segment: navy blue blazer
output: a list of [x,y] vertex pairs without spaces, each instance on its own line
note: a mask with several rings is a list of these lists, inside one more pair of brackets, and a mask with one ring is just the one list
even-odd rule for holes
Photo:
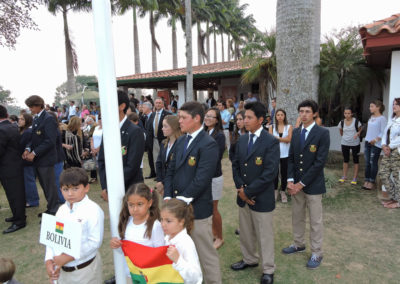
[[27,144],[31,151],[34,151],[36,156],[33,161],[33,165],[36,167],[47,167],[54,166],[57,162],[57,155],[56,146],[57,134],[58,128],[57,123],[53,116],[49,114],[44,110],[40,116],[36,120],[34,119],[32,126],[32,134],[31,143]]
[[323,169],[329,152],[330,142],[330,138],[328,130],[315,124],[308,135],[303,148],[300,147],[300,141],[301,127],[294,129],[290,145],[288,165],[288,179],[294,179],[294,184],[301,181],[305,186],[303,189],[304,192],[311,195],[322,194],[326,192],[324,173]]
[[22,177],[22,158],[20,148],[20,136],[18,126],[14,124],[7,120],[0,122],[0,178],[5,178]]
[[158,157],[156,163],[156,181],[159,182],[163,182],[166,175],[166,173],[169,163],[171,160],[176,148],[176,140],[175,142],[168,153],[168,157],[166,157],[167,147],[169,147],[164,145],[164,142],[160,144],[160,149]]
[[222,169],[221,160],[222,160],[225,149],[225,136],[221,129],[221,131],[216,131],[214,130],[211,134],[210,136],[214,138],[218,146],[218,150],[219,150],[217,167],[215,173],[213,177],[220,177],[223,173],[222,174]]
[[203,129],[194,139],[186,151],[185,156],[183,154],[186,135],[181,136],[176,142],[176,150],[169,164],[164,182],[164,197],[169,197],[173,198],[177,196],[181,196],[193,198],[192,204],[194,209],[195,219],[202,219],[210,217],[213,211],[212,194],[212,189],[211,185],[217,164],[218,160],[218,147],[214,139],[207,134]]
[[[235,156],[232,165],[233,177],[236,188],[244,187],[244,192],[248,198],[255,200],[255,205],[249,205],[249,209],[259,212],[270,212],[275,209],[274,186],[274,180],[278,173],[278,168],[280,160],[280,151],[279,140],[263,129],[260,135],[255,142],[250,153],[247,153],[249,138],[249,134],[247,133],[239,137],[236,145]],[[237,203],[240,207],[244,207],[246,203],[237,195]]]
[[[159,141],[160,145],[162,141],[166,138],[163,134],[162,130],[164,117],[171,114],[170,112],[164,109],[163,110],[159,119],[159,123],[157,131],[157,140]],[[156,115],[156,111],[153,111],[148,120],[148,124],[147,126],[148,132],[151,138],[151,141],[153,141],[155,137],[154,136],[154,132],[153,123]]]
[[[145,143],[144,139],[143,130],[138,126],[134,124],[127,119],[122,126],[120,130],[121,136],[121,153],[124,149],[125,154],[122,155],[124,178],[125,190],[128,190],[129,186],[133,184],[143,182],[143,175],[142,170],[140,167],[142,162],[144,151]],[[98,161],[100,180],[102,189],[106,189],[107,187],[105,166],[104,151],[103,141],[102,141],[99,152]]]

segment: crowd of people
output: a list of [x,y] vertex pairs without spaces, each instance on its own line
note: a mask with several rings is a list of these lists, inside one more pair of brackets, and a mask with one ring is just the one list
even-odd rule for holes
[[[173,97],[167,106],[163,98],[142,97],[138,100],[122,91],[117,91],[124,181],[126,194],[123,200],[118,227],[119,237],[112,238],[110,245],[112,249],[120,249],[122,239],[153,247],[168,245],[167,256],[186,283],[221,283],[221,270],[217,251],[224,243],[222,228],[223,221],[218,208],[223,192],[224,180],[221,163],[225,149],[229,153],[239,209],[239,227],[236,231],[240,239],[240,249],[244,258],[230,266],[234,271],[262,265],[261,283],[273,283],[275,267],[273,222],[272,213],[278,200],[285,204],[291,195],[293,243],[281,250],[285,255],[306,250],[305,234],[306,212],[309,211],[311,255],[306,265],[309,269],[319,268],[323,258],[322,196],[326,191],[323,171],[329,150],[330,139],[328,130],[322,127],[318,112],[318,103],[307,99],[298,105],[299,116],[294,127],[288,123],[285,110],[276,108],[276,100],[272,99],[270,110],[249,92],[246,100],[227,99],[217,101],[211,92],[205,103],[189,102],[178,107],[178,96]],[[30,112],[22,111],[17,120],[9,118],[6,107],[0,105],[0,177],[13,215],[4,221],[12,223],[3,233],[11,233],[26,227],[26,208],[39,206],[39,196],[36,183],[38,179],[47,202],[47,209],[44,213],[68,218],[86,220],[88,228],[82,236],[82,243],[88,243],[78,260],[50,248],[46,249],[46,268],[50,279],[65,283],[101,283],[101,257],[98,251],[103,239],[104,212],[87,195],[90,183],[100,180],[103,200],[108,201],[108,189],[100,111],[95,102],[79,107],[71,100],[69,108],[46,105],[40,96],[30,96],[25,102]],[[383,115],[384,107],[380,101],[373,101],[370,106],[371,117],[364,127],[347,106],[344,110],[344,119],[337,125],[342,136],[343,175],[338,182],[346,183],[351,150],[355,169],[350,184],[357,185],[360,145],[365,136],[365,182],[361,188],[368,190],[374,189],[378,172],[388,196],[381,204],[388,208],[399,208],[400,132],[400,99],[395,99],[393,106],[393,119],[388,123]],[[150,172],[149,176],[143,177],[143,153],[147,153]],[[153,191],[144,183],[145,179],[155,179],[156,185]],[[379,172],[378,165],[381,149],[384,153]],[[93,273],[87,273],[82,268],[91,266]],[[104,283],[115,283],[114,277]]]

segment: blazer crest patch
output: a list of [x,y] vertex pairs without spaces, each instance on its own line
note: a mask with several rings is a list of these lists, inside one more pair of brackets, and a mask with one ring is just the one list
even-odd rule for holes
[[37,130],[36,133],[37,135],[41,135],[41,131],[39,130]]
[[193,167],[194,166],[196,165],[196,158],[194,156],[190,156],[188,160],[188,165]]
[[126,155],[127,153],[127,147],[126,146],[122,146],[121,149],[122,156]]
[[257,166],[261,166],[263,162],[261,157],[256,157],[255,162],[255,163]]
[[316,152],[317,150],[317,149],[316,145],[310,145],[310,149],[309,147],[310,151],[311,152]]

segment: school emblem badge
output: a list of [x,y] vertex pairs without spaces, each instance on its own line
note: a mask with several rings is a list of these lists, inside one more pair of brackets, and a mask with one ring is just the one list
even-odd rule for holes
[[257,166],[261,166],[262,164],[262,158],[260,157],[256,157],[255,162],[255,163]]
[[121,152],[123,156],[127,154],[127,147],[126,146],[122,146],[121,148]]
[[37,131],[36,132],[37,135],[41,135],[41,131],[39,130]]
[[317,149],[316,145],[310,145],[310,149],[309,147],[310,151],[311,152],[316,152],[317,150]]
[[191,166],[195,166],[196,164],[196,158],[194,156],[190,156],[188,160],[188,165]]

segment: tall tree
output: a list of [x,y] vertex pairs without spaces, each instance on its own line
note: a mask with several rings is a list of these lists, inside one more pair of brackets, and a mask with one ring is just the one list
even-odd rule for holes
[[192,26],[192,19],[191,14],[192,16],[191,0],[185,0],[185,23],[186,45],[186,84],[185,101],[192,101],[194,100],[193,93],[193,83],[192,62],[192,31],[191,33]]
[[276,55],[275,57],[276,36],[275,32],[263,33],[258,32],[256,37],[243,48],[243,57],[241,60],[243,66],[249,66],[249,68],[242,76],[242,84],[250,84],[255,82],[259,82],[259,91],[260,99],[263,103],[268,104],[270,99],[274,97],[275,95],[277,84]]
[[305,99],[311,98],[317,101],[318,95],[318,71],[316,67],[319,63],[320,49],[320,24],[321,0],[277,0],[276,22],[277,21],[276,27],[277,31],[276,38],[277,76],[277,102],[278,106],[285,106],[289,122],[293,124],[298,116],[297,109],[297,104]]
[[0,46],[6,46],[4,47],[14,48],[16,43],[17,38],[19,37],[22,28],[37,30],[37,26],[30,16],[30,12],[34,9],[36,9],[41,2],[41,0],[0,0]]
[[83,0],[44,0],[44,1],[48,8],[49,12],[55,15],[59,12],[62,13],[63,19],[64,30],[65,44],[66,58],[67,80],[67,91],[69,95],[74,94],[76,91],[75,73],[78,74],[78,60],[74,45],[70,37],[69,31],[67,14],[69,10],[76,11],[89,11],[91,8],[91,3],[87,1]]
[[12,97],[11,96],[11,91],[4,89],[1,85],[0,87],[0,104],[4,104],[6,105],[10,104],[14,102],[14,98]]

